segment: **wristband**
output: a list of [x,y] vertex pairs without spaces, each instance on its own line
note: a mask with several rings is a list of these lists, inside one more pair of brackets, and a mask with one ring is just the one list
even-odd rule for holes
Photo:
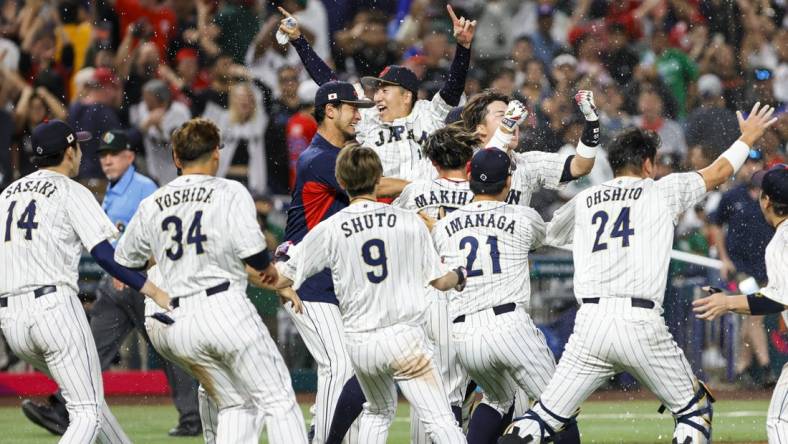
[[583,143],[582,139],[578,144],[576,148],[576,152],[578,156],[588,159],[594,159],[596,156],[597,146],[589,146]]
[[514,133],[510,133],[508,134],[499,128],[495,132],[491,140],[487,143],[485,148],[496,148],[500,149],[504,151],[508,151],[508,147],[514,137]]
[[740,140],[737,140],[724,152],[719,156],[728,160],[731,165],[732,165],[734,174],[742,167],[749,155],[750,147],[745,143]]
[[746,295],[751,315],[757,315],[774,314],[782,312],[786,307],[782,304],[766,297],[761,293],[755,293]]
[[600,125],[598,119],[593,121],[586,121],[580,140],[586,146],[595,148],[599,145],[600,135]]

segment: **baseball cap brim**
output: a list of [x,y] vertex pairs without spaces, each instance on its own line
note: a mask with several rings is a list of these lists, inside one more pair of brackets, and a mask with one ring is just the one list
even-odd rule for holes
[[103,144],[98,147],[97,152],[118,152],[131,148],[115,146],[104,144]]
[[506,180],[495,182],[489,182],[491,183],[477,181],[471,179],[469,182],[470,187],[477,194],[494,194],[500,192],[503,188],[505,186]]
[[371,108],[375,106],[375,103],[371,101],[367,100],[340,100],[339,102],[347,104],[353,105],[359,108]]
[[399,86],[403,88],[408,89],[407,87],[399,83],[394,82],[380,78],[376,77],[369,76],[365,76],[360,79],[361,83],[366,86],[368,85],[375,88],[379,87],[382,83],[384,85]]

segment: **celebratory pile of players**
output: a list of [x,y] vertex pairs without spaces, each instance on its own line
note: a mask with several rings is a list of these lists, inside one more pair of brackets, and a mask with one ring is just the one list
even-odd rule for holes
[[[695,374],[665,325],[661,312],[676,218],[741,168],[754,144],[774,121],[769,104],[756,104],[746,116],[738,114],[741,136],[706,169],[653,179],[660,140],[653,132],[636,128],[620,131],[606,148],[615,179],[581,191],[546,222],[529,205],[532,194],[542,187],[556,189],[591,172],[600,140],[600,126],[592,92],[579,90],[574,98],[586,121],[574,155],[514,150],[529,110],[521,103],[495,91],[484,91],[461,104],[476,23],[448,9],[457,46],[447,81],[431,100],[417,100],[418,79],[407,67],[391,66],[356,85],[340,81],[301,35],[298,22],[285,11],[280,40],[294,47],[318,87],[314,97],[318,131],[299,159],[285,243],[270,255],[258,224],[252,197],[242,184],[215,176],[221,164],[221,127],[204,117],[187,121],[171,136],[172,160],[180,175],[144,199],[115,246],[118,232],[87,189],[75,181],[81,158],[80,144],[90,137],[55,119],[32,131],[33,160],[39,170],[12,183],[0,196],[1,234],[0,323],[13,352],[58,382],[70,419],[60,443],[130,442],[104,401],[99,356],[87,320],[77,298],[77,263],[83,247],[117,280],[148,297],[145,325],[151,342],[160,354],[200,381],[200,416],[206,443],[257,443],[264,426],[272,443],[384,443],[397,410],[398,388],[412,406],[411,440],[417,443],[580,443],[579,405],[616,372],[628,371],[657,396],[675,419],[674,444],[711,442],[713,396]],[[757,314],[782,312],[788,299],[788,170],[783,164],[764,174],[760,203],[765,217],[778,230],[767,250],[768,286],[751,295],[729,296],[717,292],[695,303],[699,316],[710,320],[728,311]],[[529,252],[545,246],[572,246],[575,294],[580,305],[574,331],[558,364],[529,314]],[[319,368],[317,396],[310,439],[281,355],[246,295],[247,283],[277,289]],[[788,439],[788,374],[781,375],[767,418],[770,443]],[[480,386],[484,396],[469,416],[462,408]],[[362,86],[374,92],[373,100],[364,99]]]

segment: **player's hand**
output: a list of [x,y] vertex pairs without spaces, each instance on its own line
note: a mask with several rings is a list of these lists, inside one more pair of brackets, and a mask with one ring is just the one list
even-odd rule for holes
[[593,96],[593,92],[589,90],[579,90],[575,96],[575,100],[580,110],[583,114],[586,121],[597,121],[599,117],[597,109],[594,102]]
[[710,287],[703,287],[703,290],[712,293],[710,296],[695,300],[692,304],[696,318],[711,321],[731,311],[730,309],[728,296],[722,292],[718,292],[716,288]]
[[285,17],[280,21],[278,31],[287,36],[287,38],[291,41],[298,39],[301,36],[300,27],[297,20],[288,12],[280,6],[278,8],[279,12]]
[[280,297],[280,301],[283,305],[289,302],[292,304],[292,309],[295,313],[299,314],[303,313],[303,305],[301,300],[296,291],[291,288],[293,287],[288,287],[283,289],[278,290],[277,293]]
[[158,288],[151,297],[157,305],[164,309],[168,311],[172,310],[171,299],[168,293]]
[[729,259],[722,259],[722,265],[720,269],[720,275],[722,279],[727,281],[733,279],[734,276],[737,270],[735,264]]
[[289,249],[295,244],[292,241],[288,240],[279,245],[276,249],[274,255],[274,260],[280,262],[286,262],[289,258],[288,253]]
[[744,119],[741,111],[737,111],[737,117],[741,133],[739,140],[751,147],[757,142],[764,133],[766,129],[776,122],[777,118],[771,118],[774,112],[774,108],[767,105],[761,106],[760,102],[756,102],[746,120]]
[[268,286],[274,286],[279,279],[278,271],[272,262],[265,269],[259,272],[260,279],[262,284]]
[[509,103],[500,125],[501,130],[509,134],[514,133],[516,127],[520,125],[528,116],[528,112],[524,104],[517,100],[511,100]]
[[476,20],[471,21],[471,20],[464,17],[458,19],[453,10],[450,4],[446,6],[452,22],[453,28],[453,34],[458,44],[470,50],[471,43],[475,32],[475,28],[477,23]]
[[459,266],[453,270],[458,276],[458,282],[454,289],[459,292],[463,291],[466,285],[467,281],[467,272],[465,267]]

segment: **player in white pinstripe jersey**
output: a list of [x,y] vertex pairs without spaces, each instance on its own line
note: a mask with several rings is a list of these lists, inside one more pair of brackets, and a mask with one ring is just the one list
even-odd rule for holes
[[151,341],[160,353],[194,375],[212,401],[219,406],[216,443],[257,443],[264,419],[271,443],[307,443],[302,414],[296,402],[288,371],[274,343],[253,306],[246,296],[247,280],[246,264],[269,278],[276,278],[276,271],[270,263],[264,238],[257,223],[255,207],[251,195],[240,183],[215,177],[219,161],[220,130],[210,121],[200,118],[190,120],[172,135],[175,164],[184,173],[144,200],[120,240],[115,254],[117,262],[132,267],[144,266],[152,256],[164,278],[164,286],[173,297],[171,317],[175,322],[151,336]]
[[[768,171],[754,173],[759,176],[761,192],[759,202],[766,221],[777,230],[765,250],[765,259],[767,270],[768,284],[754,294],[729,296],[714,288],[703,288],[714,294],[693,302],[696,317],[711,321],[728,312],[756,315],[778,313],[782,312],[783,319],[788,323],[788,222],[788,165],[782,164],[774,167]],[[788,363],[783,368],[769,405],[766,425],[769,444],[788,443]]]
[[297,290],[304,280],[326,268],[330,268],[343,322],[348,353],[367,401],[360,419],[360,441],[367,443],[385,443],[389,427],[396,413],[398,386],[422,419],[434,443],[462,443],[465,439],[451,412],[439,371],[432,358],[432,347],[423,328],[423,320],[429,301],[425,288],[428,284],[443,291],[461,286],[466,278],[461,266],[447,273],[441,270],[439,258],[432,245],[429,232],[417,214],[377,202],[375,192],[383,171],[379,157],[371,148],[356,146],[344,147],[337,158],[336,169],[337,180],[350,197],[350,204],[313,228],[300,243],[289,249],[289,261],[277,264],[281,277],[274,287],[283,288],[290,285]]
[[121,267],[112,259],[113,251],[109,241],[117,237],[118,232],[89,190],[70,178],[77,176],[81,159],[80,142],[91,139],[89,133],[77,133],[65,122],[54,120],[40,125],[34,129],[31,140],[35,154],[31,161],[41,169],[12,183],[0,194],[0,213],[5,221],[0,232],[4,241],[0,249],[0,261],[3,265],[0,283],[0,325],[8,343],[15,354],[53,378],[61,388],[69,416],[69,425],[59,442],[64,443],[126,443],[130,442],[109,410],[104,400],[100,365],[95,343],[83,308],[77,296],[78,264],[83,246],[106,271],[129,286],[156,299],[163,307],[169,304],[169,296],[138,273]]
[[541,247],[545,234],[545,224],[533,208],[504,203],[510,189],[514,165],[507,153],[496,148],[487,148],[477,152],[472,158],[470,168],[470,187],[475,195],[474,201],[456,210],[438,222],[433,229],[433,238],[441,258],[449,266],[464,264],[468,274],[468,282],[464,293],[449,293],[449,317],[452,323],[452,339],[460,364],[484,390],[484,402],[474,412],[469,422],[468,442],[493,442],[504,425],[503,418],[513,405],[515,392],[524,392],[529,398],[537,398],[554,371],[555,362],[543,336],[536,327],[527,312],[530,300],[530,284],[528,268],[528,251]]
[[[428,137],[423,148],[425,157],[430,160],[440,177],[430,180],[418,180],[408,184],[392,205],[418,213],[424,217],[430,227],[438,220],[472,200],[473,194],[470,190],[467,178],[466,166],[472,155],[477,139],[455,124],[437,130]],[[431,303],[425,323],[428,335],[435,346],[435,361],[441,373],[455,418],[461,423],[461,408],[465,389],[468,383],[467,374],[457,362],[455,350],[450,340],[450,325],[448,311],[448,301],[444,292],[432,291]],[[429,443],[424,424],[418,419],[415,409],[411,409],[411,443],[416,444]]]
[[707,191],[721,185],[742,166],[752,145],[774,120],[769,120],[774,109],[756,104],[746,121],[738,114],[742,136],[711,165],[697,172],[671,174],[654,182],[654,164],[660,139],[655,133],[637,128],[626,129],[615,137],[608,150],[610,163],[616,177],[610,181],[583,191],[558,211],[548,226],[548,243],[555,246],[573,243],[575,295],[581,303],[574,329],[555,374],[534,407],[511,425],[502,443],[544,443],[576,415],[579,405],[598,387],[617,372],[627,371],[653,392],[673,414],[676,421],[672,442],[680,444],[707,443],[711,438],[712,399],[706,388],[694,375],[682,352],[673,340],[661,315],[670,252],[673,242],[674,226],[679,215],[697,203]]

